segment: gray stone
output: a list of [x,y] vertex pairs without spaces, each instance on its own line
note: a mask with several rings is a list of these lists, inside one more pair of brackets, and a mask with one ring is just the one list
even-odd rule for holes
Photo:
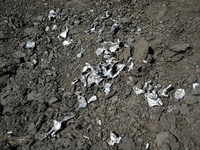
[[189,84],[192,84],[196,82],[198,78],[197,77],[195,74],[191,74],[188,78],[187,80]]
[[135,142],[134,144],[133,139],[126,136],[126,137],[123,138],[121,144],[120,142],[119,147],[123,150],[131,150],[135,149]]
[[144,38],[140,38],[140,40],[136,43],[134,51],[134,56],[136,64],[137,63],[143,63],[143,60],[145,60],[147,56],[149,48],[149,44],[148,43]]
[[124,18],[120,18],[119,23],[122,24],[129,24],[130,23],[130,19],[123,17]]
[[174,135],[167,131],[168,132],[161,132],[156,135],[156,137],[155,141],[158,147],[160,147],[164,144],[169,144],[170,146],[172,142],[173,143],[177,142],[177,140],[174,136]]
[[55,103],[59,101],[57,98],[53,97],[47,102],[50,104],[51,104]]
[[163,150],[171,150],[170,146],[167,144],[163,144],[161,148]]
[[185,115],[189,113],[189,108],[187,104],[182,104],[180,108],[180,113],[183,115]]
[[170,49],[175,52],[179,53],[180,52],[185,52],[190,48],[190,44],[186,43],[178,43],[180,44],[176,44],[172,46],[171,47]]
[[199,98],[197,96],[193,96],[190,94],[186,95],[185,94],[184,101],[186,104],[191,104],[189,105],[194,104],[199,102]]

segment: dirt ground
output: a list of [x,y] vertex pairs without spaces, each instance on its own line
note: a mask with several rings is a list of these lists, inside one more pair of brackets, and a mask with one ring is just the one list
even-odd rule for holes
[[[0,0],[0,11],[0,150],[7,150],[91,150],[200,150],[200,144],[200,43],[200,5],[199,0],[181,0],[177,1],[167,0],[109,0],[37,0]],[[185,91],[180,98],[176,98],[176,92],[181,89]],[[89,104],[89,99],[94,95],[98,98]],[[68,32],[65,37],[59,35],[65,31],[67,26]],[[33,47],[27,47],[27,41],[33,42]],[[54,10],[53,16],[49,16],[50,10]],[[73,117],[68,120],[62,120],[67,116]],[[97,50],[103,50],[97,56]],[[150,101],[157,103],[151,106]],[[51,129],[56,130],[53,134]],[[163,91],[169,85],[168,89]]]

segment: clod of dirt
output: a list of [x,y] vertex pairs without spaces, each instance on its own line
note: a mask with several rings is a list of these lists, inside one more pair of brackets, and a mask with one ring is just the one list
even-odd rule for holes
[[133,140],[133,139],[126,136],[126,137],[123,138],[121,143],[119,145],[120,148],[124,150],[131,150],[135,149],[135,144]]
[[181,52],[185,52],[192,47],[190,45],[189,43],[178,43],[180,44],[176,44],[172,46],[171,47],[170,49],[175,52],[180,53]]
[[143,59],[144,61],[147,57],[149,49],[149,45],[147,41],[143,38],[140,38],[138,42],[135,44],[134,53],[133,55],[135,59],[135,63],[143,63]]

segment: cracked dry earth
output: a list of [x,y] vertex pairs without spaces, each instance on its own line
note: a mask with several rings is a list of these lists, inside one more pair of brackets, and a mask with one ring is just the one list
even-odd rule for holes
[[200,4],[198,0],[181,0],[177,1],[165,0],[109,0],[43,0],[39,1],[33,0],[0,0],[0,150],[7,150],[88,150],[92,149],[107,150],[200,150],[200,45]]

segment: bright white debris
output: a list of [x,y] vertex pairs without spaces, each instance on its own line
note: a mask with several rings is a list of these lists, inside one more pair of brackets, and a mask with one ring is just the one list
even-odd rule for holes
[[105,17],[101,17],[102,19],[106,19],[110,17],[109,13],[110,12],[106,11],[106,16]]
[[105,83],[104,88],[105,95],[107,95],[111,92],[110,91],[111,84],[107,83]]
[[81,93],[77,92],[75,94],[77,95],[77,99],[79,103],[79,106],[77,110],[81,108],[85,108],[87,105],[87,103],[85,97],[83,97]]
[[88,104],[97,100],[97,96],[93,96],[88,100],[87,104],[88,102]]
[[12,134],[13,133],[12,130],[10,131],[8,131],[7,134]]
[[177,89],[175,92],[175,98],[178,99],[182,99],[185,95],[185,90],[183,89]]
[[110,132],[110,142],[109,140],[108,144],[113,146],[114,144],[118,144],[122,138],[123,137],[118,137],[112,132]]
[[62,44],[62,45],[67,46],[69,46],[73,41],[73,39],[67,39],[69,40],[64,40]]
[[48,31],[49,30],[49,26],[48,25],[45,29],[45,31]]
[[120,27],[118,23],[114,23],[111,28],[111,32],[115,33]]
[[83,48],[81,48],[81,52],[77,54],[78,59],[79,58],[84,56],[83,55],[85,51]]
[[128,69],[129,67],[128,72],[133,69],[133,67],[134,65],[132,61],[131,63],[128,67]]
[[145,93],[145,97],[147,100],[150,107],[157,106],[162,106],[163,104],[161,100],[156,93],[157,92],[153,90],[153,92],[151,93]]
[[157,106],[162,106],[163,104],[157,93],[156,89],[155,91],[156,87],[152,87],[152,81],[147,81],[149,82],[146,82],[143,88],[144,89],[140,89],[135,86],[133,88],[134,92],[138,95],[145,93],[144,94],[146,101],[147,99],[148,104],[150,107]]
[[83,135],[83,137],[89,140],[89,137]]
[[196,88],[200,88],[200,84],[198,83],[193,83],[193,90],[198,89]]
[[37,64],[37,60],[33,59],[32,61],[32,65],[35,66]]
[[143,60],[143,63],[147,64],[148,62],[145,60]]
[[52,137],[56,135],[54,134],[59,130],[61,129],[61,124],[63,123],[56,120],[53,120],[54,125],[52,129],[48,132],[46,136],[48,136],[50,133]]
[[48,16],[49,20],[54,19],[57,15],[57,14],[54,10],[50,10],[49,13],[49,14]]
[[150,145],[151,144],[147,143],[145,149],[146,150],[148,150]]
[[171,83],[169,86],[164,89],[162,89],[158,92],[160,96],[168,97],[170,95],[167,94],[172,87]]
[[139,87],[134,86],[133,89],[137,96],[138,95],[145,93],[144,92],[144,90],[137,88]]
[[53,120],[54,125],[52,129],[47,133],[45,137],[46,137],[51,134],[52,137],[56,135],[54,134],[61,129],[62,125],[62,123],[67,121],[73,118],[75,115],[73,116],[67,116],[61,121],[60,122],[56,120]]
[[35,42],[29,41],[28,41],[26,45],[26,48],[34,48],[35,46]]
[[57,29],[57,25],[53,25],[52,28],[53,31]]
[[142,31],[142,28],[138,28],[137,31],[140,32]]
[[98,56],[102,54],[103,53],[105,49],[103,48],[98,48],[96,51],[96,55]]
[[100,125],[102,125],[102,121],[101,120],[97,120],[97,123]]
[[66,30],[58,35],[60,36],[58,37],[66,38],[69,30],[67,26],[66,25]]

